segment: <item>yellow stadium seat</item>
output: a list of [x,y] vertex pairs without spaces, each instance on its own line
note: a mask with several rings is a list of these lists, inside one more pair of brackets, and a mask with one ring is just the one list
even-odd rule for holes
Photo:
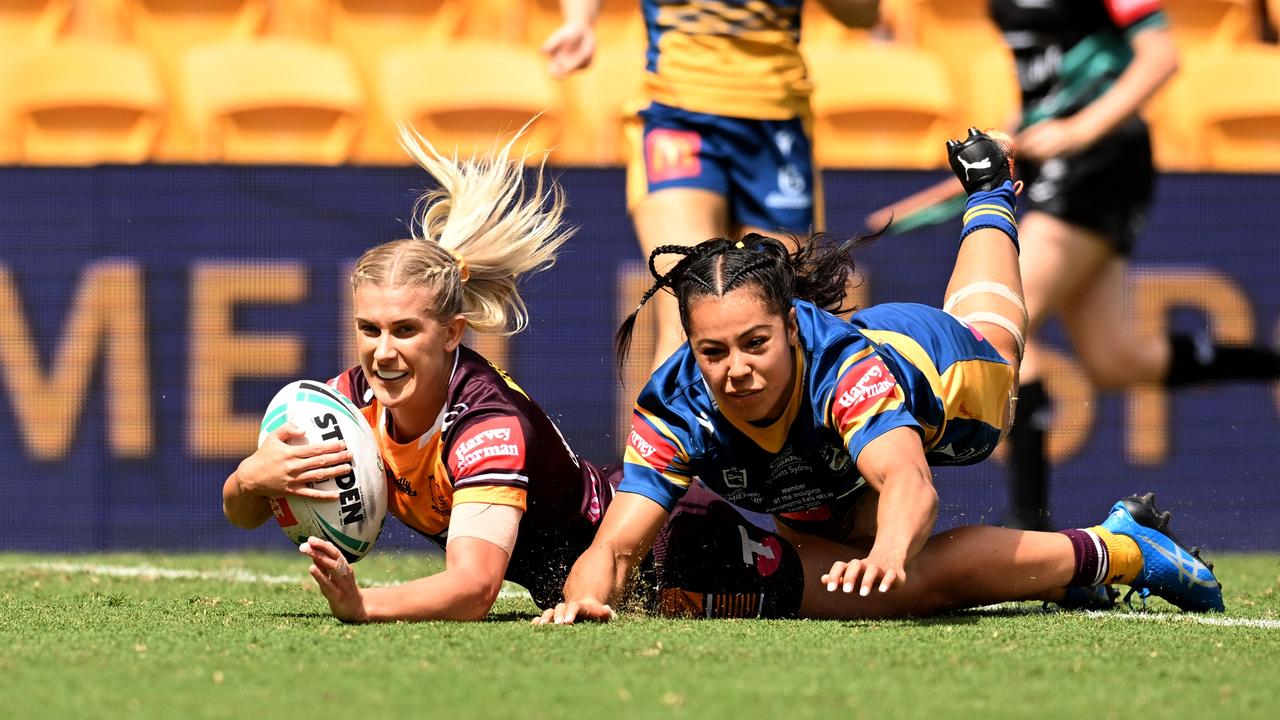
[[1210,169],[1224,171],[1269,172],[1280,171],[1280,76],[1280,47],[1260,45],[1237,47],[1232,52],[1211,55],[1187,69],[1187,102],[1181,109],[1198,117]]
[[[1004,40],[993,20],[989,17],[987,0],[900,0],[895,3],[895,36],[898,40],[917,44],[920,48],[933,54],[941,60],[952,83],[957,111],[956,124],[952,129],[954,133],[977,123],[964,116],[985,100],[973,93],[982,85],[975,85],[971,72],[975,49],[1005,47]],[[1008,122],[1007,117],[994,124],[1003,125]]]
[[126,23],[131,29],[134,41],[147,47],[157,59],[166,91],[174,104],[171,122],[166,126],[156,151],[158,160],[188,162],[199,160],[200,154],[194,128],[187,122],[192,113],[183,106],[186,96],[181,86],[184,58],[189,50],[204,44],[248,39],[262,34],[268,15],[270,0],[116,0],[122,3],[122,12]]
[[160,56],[160,61],[176,71],[185,52],[194,47],[206,43],[248,38],[262,33],[269,9],[269,0],[124,0],[124,11],[133,31],[136,41],[150,48]]
[[31,164],[75,165],[101,163],[138,163],[148,159],[156,142],[166,106],[159,78],[151,58],[139,49],[123,45],[68,42],[34,50],[24,62],[22,82],[15,87],[16,120],[20,161]]
[[47,44],[59,35],[67,24],[72,8],[72,0],[3,0],[0,4],[0,47],[8,47],[19,44]]
[[[379,106],[385,109],[390,124],[412,124],[443,151],[466,155],[491,149],[498,134],[514,132],[539,113],[543,113],[530,129],[525,146],[540,161],[540,152],[553,147],[560,133],[562,103],[559,91],[538,54],[520,46],[479,42],[461,42],[443,46],[406,47],[386,53],[378,86]],[[397,160],[407,162],[403,152]]]
[[[944,164],[943,143],[947,140],[954,102],[949,80],[939,60],[926,53],[908,47],[889,44],[864,43],[847,45],[842,51],[811,58],[810,67],[816,88],[813,98],[815,121],[815,154],[823,167],[932,168]],[[849,82],[851,68],[856,68],[856,82]]]
[[[598,51],[610,53],[615,51],[614,42],[620,39],[629,42],[632,35],[638,31],[643,37],[643,17],[638,0],[602,0],[599,15],[595,26]],[[563,17],[559,0],[525,0],[524,4],[527,14],[525,36],[531,47],[537,49],[563,21]]]
[[19,156],[17,140],[18,134],[16,119],[15,95],[18,88],[24,80],[25,65],[32,48],[28,46],[0,46],[0,164],[7,164],[16,162]]
[[637,111],[644,104],[644,63],[643,44],[637,43],[634,48],[619,52],[617,46],[611,47],[609,52],[599,54],[590,67],[562,81],[564,102],[562,131],[551,157],[552,162],[563,165],[615,165],[624,162],[623,129],[625,118]]
[[339,164],[347,160],[363,121],[364,102],[354,68],[345,55],[332,47],[287,39],[268,39],[211,45],[192,50],[186,57],[183,87],[203,160],[241,163]]
[[1142,113],[1149,125],[1155,166],[1161,170],[1191,172],[1204,170],[1206,164],[1205,145],[1196,114],[1190,99],[1188,77],[1195,74],[1195,68],[1217,52],[1205,48],[1180,50],[1179,70],[1146,104]]
[[509,0],[320,0],[328,3],[327,29],[332,41],[349,51],[354,56],[373,111],[368,130],[356,149],[354,159],[359,162],[382,163],[401,163],[407,159],[396,143],[396,129],[388,122],[389,110],[381,106],[377,90],[384,54],[397,49],[435,47],[465,39],[481,39],[519,45],[525,32],[526,3]]
[[[604,0],[596,25],[596,52],[591,66],[575,73],[560,82],[563,92],[563,130],[551,158],[554,163],[567,165],[600,165],[617,164],[623,161],[622,129],[624,117],[642,102],[645,55],[647,45],[642,14],[636,0]],[[529,0],[528,46],[537,51],[563,20],[558,0]],[[542,66],[547,68],[547,60],[543,57]]]
[[[1021,93],[1013,55],[1003,43],[987,45],[975,51],[969,61],[966,72],[961,75],[967,85],[963,96],[967,104],[958,106],[956,119],[961,125],[989,129],[993,128],[1008,131],[1020,115]],[[964,129],[956,127],[953,131]]]
[[1208,46],[1221,47],[1256,42],[1260,39],[1255,0],[1162,0],[1162,5],[1169,19],[1171,31],[1181,49],[1190,50]]

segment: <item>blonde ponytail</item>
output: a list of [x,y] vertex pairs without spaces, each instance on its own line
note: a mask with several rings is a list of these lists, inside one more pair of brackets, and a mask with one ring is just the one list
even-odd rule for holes
[[560,225],[566,202],[561,187],[545,180],[541,164],[536,171],[536,181],[531,188],[524,181],[524,156],[512,160],[512,148],[524,132],[523,128],[489,156],[461,160],[443,155],[425,138],[410,128],[400,127],[400,144],[434,179],[439,187],[424,194],[414,207],[414,239],[394,241],[368,251],[357,264],[352,280],[355,287],[367,282],[382,285],[425,285],[433,288],[435,303],[441,316],[463,315],[474,330],[485,333],[514,334],[528,325],[528,311],[516,285],[520,276],[552,267],[558,249],[575,231]]

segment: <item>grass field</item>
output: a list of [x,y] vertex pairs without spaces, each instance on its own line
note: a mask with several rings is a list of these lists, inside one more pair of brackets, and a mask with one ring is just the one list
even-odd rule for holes
[[[1147,614],[1043,612],[1029,604],[979,610],[930,620],[859,622],[767,621],[676,621],[628,616],[611,625],[535,628],[527,625],[535,606],[514,592],[500,600],[487,623],[346,626],[334,620],[306,575],[304,559],[285,555],[0,555],[0,717],[223,717],[428,718],[513,717],[865,718],[1038,717],[1156,718],[1213,716],[1273,718],[1280,714],[1280,554],[1215,557],[1226,588],[1227,615],[1192,617],[1156,600]],[[356,568],[362,582],[392,582],[415,578],[436,567],[432,558],[376,553]]]

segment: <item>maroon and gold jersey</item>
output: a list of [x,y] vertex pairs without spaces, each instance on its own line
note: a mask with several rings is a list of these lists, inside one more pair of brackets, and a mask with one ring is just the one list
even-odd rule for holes
[[540,608],[557,603],[570,566],[589,545],[613,492],[606,472],[577,456],[544,411],[505,373],[465,346],[458,349],[448,386],[447,400],[429,432],[403,443],[393,437],[390,415],[374,396],[360,367],[354,367],[329,382],[361,408],[374,431],[388,477],[389,510],[401,521],[443,546],[446,542],[451,511],[455,503],[478,502],[512,506],[524,510],[506,578],[527,587]]

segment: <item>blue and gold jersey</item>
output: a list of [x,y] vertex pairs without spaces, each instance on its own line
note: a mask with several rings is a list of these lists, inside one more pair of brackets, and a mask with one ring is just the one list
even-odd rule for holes
[[785,120],[806,114],[812,87],[799,51],[801,0],[641,0],[648,38],[646,85],[651,100],[671,107],[723,116],[765,120]]
[[890,303],[860,311],[847,323],[806,301],[795,301],[800,338],[796,348],[798,381],[784,415],[768,427],[757,427],[722,413],[686,344],[656,372],[637,400],[625,458],[625,476],[619,490],[644,495],[671,510],[696,477],[730,502],[761,513],[799,513],[840,501],[866,484],[855,467],[860,453],[872,440],[897,427],[913,427],[920,433],[930,465],[971,464],[987,458],[999,440],[1014,379],[1011,366],[972,328],[940,310],[925,305]]

